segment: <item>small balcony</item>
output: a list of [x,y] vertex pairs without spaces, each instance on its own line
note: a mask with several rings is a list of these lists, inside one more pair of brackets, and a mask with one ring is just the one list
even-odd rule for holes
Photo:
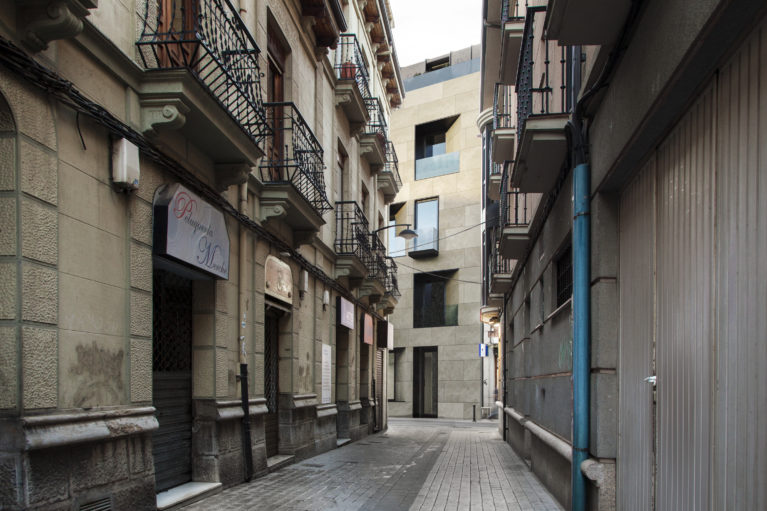
[[325,48],[332,47],[337,43],[340,33],[347,29],[346,22],[344,17],[342,8],[338,0],[300,0],[302,16],[311,17],[311,28],[315,36],[316,44],[318,48]]
[[369,75],[356,35],[352,34],[341,34],[335,53],[335,62],[334,66],[336,82],[335,95],[336,106],[341,106],[350,124],[352,132],[357,132],[370,121],[370,116],[364,99],[371,96],[369,85]]
[[260,196],[260,219],[263,223],[272,219],[287,223],[292,229],[296,237],[294,244],[298,245],[310,242],[325,222],[323,218],[324,212],[332,209],[326,195],[324,180],[324,168],[322,147],[294,104],[289,102],[266,103],[268,121],[274,132],[267,142],[267,153],[259,168],[259,176],[261,185]]
[[505,294],[511,287],[511,275],[514,264],[514,261],[503,257],[500,252],[498,239],[501,230],[497,227],[492,234],[492,245],[493,249],[491,253],[489,268],[490,272],[490,294]]
[[371,257],[371,244],[368,220],[357,203],[353,201],[344,201],[335,203],[336,225],[336,235],[334,247],[337,257],[335,265],[335,278],[348,277],[353,282],[367,277],[368,271],[366,263]]
[[367,275],[360,288],[360,297],[368,297],[369,304],[374,304],[380,302],[386,291],[387,265],[386,247],[381,240],[378,234],[370,234],[370,251],[365,261],[367,269]]
[[497,251],[503,259],[522,259],[530,243],[530,224],[539,199],[539,194],[528,194],[515,189],[508,189],[508,178],[502,183],[500,209],[500,224],[501,232]]
[[494,162],[502,164],[506,161],[514,161],[515,149],[516,129],[515,124],[516,96],[514,87],[501,84],[496,84],[494,99],[492,143],[492,158]]
[[364,99],[369,116],[368,122],[366,123],[360,136],[360,151],[363,157],[369,162],[371,169],[375,172],[379,171],[384,165],[386,161],[387,125],[382,105],[378,98],[373,97]]
[[631,6],[631,0],[549,0],[546,22],[546,31],[547,37],[568,45],[609,45],[615,42],[624,23]]
[[567,144],[565,128],[570,116],[571,104],[571,85],[568,80],[571,63],[569,57],[569,47],[557,45],[556,41],[542,40],[541,35],[546,7],[529,7],[525,25],[525,34],[517,84],[517,122],[519,146],[511,177],[511,185],[523,192],[548,192],[555,184],[566,158]]
[[437,227],[423,227],[416,229],[418,236],[413,239],[413,247],[408,253],[409,257],[416,259],[434,257],[439,254],[439,236]]
[[143,134],[157,137],[163,130],[181,130],[184,136],[218,163],[242,163],[253,166],[263,154],[262,143],[270,132],[262,99],[258,58],[260,50],[229,0],[202,0],[195,2],[180,0],[146,0],[142,16],[142,34],[136,44],[141,61],[147,70],[138,91]]
[[488,178],[488,197],[497,202],[500,198],[501,181],[503,172],[503,165],[495,162],[490,162],[490,170]]
[[396,262],[390,257],[386,257],[385,261],[387,266],[385,285],[385,293],[382,302],[382,307],[385,314],[391,314],[396,306],[401,295],[398,286],[397,274],[398,270]]
[[501,34],[502,40],[501,55],[500,78],[502,83],[509,85],[514,85],[516,81],[525,24],[525,13],[519,5],[519,0],[502,0],[502,7],[501,20],[502,30]]
[[401,188],[402,184],[401,178],[398,169],[398,159],[393,142],[389,141],[386,144],[386,161],[381,171],[377,176],[378,189],[382,191],[384,195],[385,202],[390,203]]

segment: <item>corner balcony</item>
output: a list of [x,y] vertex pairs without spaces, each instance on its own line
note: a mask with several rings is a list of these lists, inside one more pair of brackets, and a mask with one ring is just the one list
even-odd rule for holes
[[520,55],[520,49],[522,45],[525,22],[525,14],[519,5],[518,0],[503,0],[502,6],[501,23],[502,27],[501,36],[502,40],[501,55],[500,78],[502,83],[510,85],[515,85],[517,78],[517,73]]
[[335,104],[342,108],[350,124],[351,130],[354,134],[368,123],[371,118],[364,100],[371,96],[369,85],[369,75],[356,35],[352,34],[341,34],[338,45],[335,51],[335,61],[334,68],[336,81],[335,92]]
[[360,150],[362,157],[366,159],[374,172],[379,171],[384,165],[386,161],[387,125],[382,105],[378,98],[365,98],[365,103],[369,116],[369,120],[365,125],[359,138],[360,142]]
[[336,225],[336,235],[334,247],[337,256],[335,264],[335,279],[346,277],[352,282],[356,282],[366,277],[368,273],[366,262],[370,260],[371,254],[371,247],[369,225],[365,216],[358,204],[353,201],[344,201],[335,203]]
[[507,187],[508,179],[501,189],[500,220],[501,235],[498,244],[498,254],[505,259],[522,259],[531,241],[530,232],[530,225],[537,201],[537,196],[535,201],[525,193],[515,190],[508,191]]
[[517,96],[517,121],[519,145],[511,176],[511,185],[523,192],[546,193],[554,186],[566,159],[567,143],[565,128],[570,116],[571,105],[570,88],[567,77],[572,66],[569,57],[569,47],[557,45],[555,41],[543,40],[535,30],[541,30],[545,7],[530,7],[526,18],[524,42],[519,70],[519,77],[516,88]]
[[401,295],[398,286],[397,274],[398,268],[392,257],[386,257],[385,260],[387,269],[385,283],[385,293],[381,304],[384,314],[391,314],[396,306]]
[[153,138],[168,130],[179,130],[185,138],[208,155],[217,163],[238,163],[245,167],[254,166],[263,154],[262,143],[270,133],[262,100],[258,59],[260,50],[229,0],[203,0],[192,3],[193,9],[186,8],[190,3],[182,0],[145,0],[141,35],[136,44],[141,61],[147,70],[138,89],[142,133]]
[[386,203],[390,203],[394,198],[402,186],[401,178],[398,169],[398,160],[396,152],[392,141],[386,142],[386,161],[381,171],[376,177],[378,189],[382,191],[384,195],[384,199]]
[[332,209],[326,195],[324,180],[324,168],[322,147],[294,104],[290,102],[265,103],[269,123],[273,128],[274,134],[268,141],[268,153],[259,167],[260,189],[260,207],[259,218],[262,222],[277,221],[287,224],[294,232],[294,246],[310,243],[324,223],[323,216],[324,212]]
[[501,84],[496,84],[494,97],[493,118],[492,145],[492,159],[495,163],[502,164],[507,161],[513,161],[515,156],[515,149],[516,129],[515,124],[516,96],[514,87]]
[[609,45],[615,42],[629,12],[631,5],[631,0],[549,0],[546,21],[546,31],[547,37],[567,45]]
[[413,248],[408,252],[408,256],[415,259],[435,257],[439,254],[439,241],[438,228],[434,227],[425,227],[416,229],[418,236],[413,239]]
[[386,248],[377,234],[370,234],[371,245],[371,249],[365,262],[367,269],[367,275],[360,288],[360,297],[367,297],[369,305],[379,303],[386,293],[386,277],[387,273],[386,252]]
[[498,201],[500,198],[500,192],[503,169],[503,164],[492,162],[490,164],[490,170],[488,182],[488,191],[487,193],[488,197],[494,201]]

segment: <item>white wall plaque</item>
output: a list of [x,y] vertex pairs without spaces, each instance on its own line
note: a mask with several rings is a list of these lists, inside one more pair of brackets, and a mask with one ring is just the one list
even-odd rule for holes
[[331,403],[331,382],[332,372],[331,357],[332,353],[331,346],[327,344],[322,344],[322,377],[321,400],[321,404]]

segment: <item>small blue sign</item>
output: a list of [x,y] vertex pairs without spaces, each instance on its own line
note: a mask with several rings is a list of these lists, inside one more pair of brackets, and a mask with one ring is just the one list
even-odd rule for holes
[[488,350],[489,346],[485,344],[479,344],[479,356],[482,357],[487,357],[488,355]]

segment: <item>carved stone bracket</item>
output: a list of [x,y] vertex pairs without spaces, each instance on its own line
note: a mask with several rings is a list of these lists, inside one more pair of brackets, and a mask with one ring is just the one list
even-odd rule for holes
[[259,219],[262,223],[267,221],[271,219],[278,219],[283,218],[287,215],[287,211],[284,205],[278,204],[262,204],[260,210]]
[[143,134],[149,136],[156,136],[159,129],[166,129],[175,130],[180,128],[186,123],[186,115],[190,109],[181,101],[177,99],[168,99],[158,98],[141,100],[141,122]]
[[50,41],[75,37],[83,30],[83,19],[90,14],[90,10],[98,7],[98,0],[16,0],[18,8],[18,21],[24,44],[34,52],[38,52],[47,48]]
[[305,231],[293,231],[293,245],[295,249],[303,245],[308,245],[312,244],[315,240],[317,236],[317,231],[309,230]]
[[239,185],[245,183],[252,168],[247,163],[237,163],[235,164],[219,164],[215,166],[216,174],[216,187],[217,191],[222,192],[233,185]]

